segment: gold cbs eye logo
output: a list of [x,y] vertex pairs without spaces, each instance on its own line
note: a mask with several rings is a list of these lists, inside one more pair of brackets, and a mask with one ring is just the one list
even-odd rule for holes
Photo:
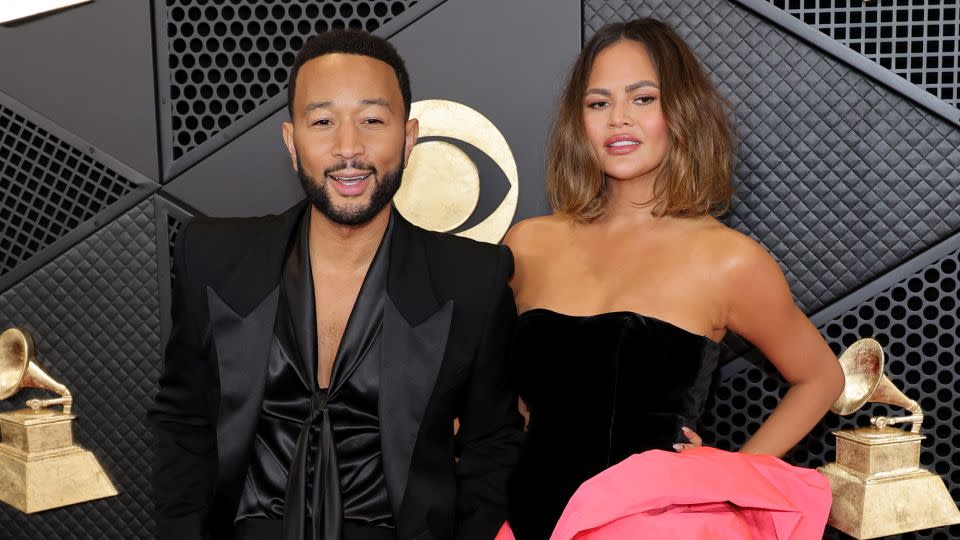
[[[428,140],[415,144],[404,173],[402,186],[393,199],[397,209],[406,219],[423,228],[441,232],[449,232],[461,227],[475,212],[480,198],[481,180],[477,165],[466,153],[455,145],[441,140]],[[498,243],[508,230],[516,210],[518,199],[518,174],[515,160],[505,138],[492,122],[475,110],[462,104],[444,100],[424,100],[411,104],[411,116],[419,121],[421,140],[433,137],[454,139],[471,145],[488,156],[501,170],[510,185],[499,205],[484,219],[470,228],[454,233],[460,236],[491,243]]]

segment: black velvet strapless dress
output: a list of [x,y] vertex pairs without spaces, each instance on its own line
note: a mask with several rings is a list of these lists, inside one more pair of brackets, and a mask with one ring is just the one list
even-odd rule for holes
[[664,321],[630,312],[615,312],[589,316],[570,316],[544,309],[525,311],[519,318],[512,361],[516,384],[531,413],[526,442],[509,486],[509,522],[517,540],[547,540],[570,497],[584,481],[633,454],[652,449],[672,450],[673,443],[687,442],[680,429],[683,425],[695,429],[717,369],[721,346],[709,339],[689,332]]

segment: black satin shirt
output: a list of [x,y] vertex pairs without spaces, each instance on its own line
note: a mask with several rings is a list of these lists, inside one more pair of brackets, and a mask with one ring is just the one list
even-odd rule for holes
[[[301,230],[292,244],[283,273],[274,340],[271,346],[262,409],[236,519],[238,530],[244,530],[244,520],[282,520],[293,515],[322,523],[320,535],[305,535],[322,539],[339,534],[343,522],[366,526],[394,528],[394,521],[382,470],[378,407],[380,355],[380,334],[388,261],[389,226],[365,279],[348,322],[335,360],[329,389],[318,389],[316,320],[308,244],[309,214],[308,210],[302,219]],[[318,486],[323,509],[318,508],[313,493],[313,478],[326,478],[321,483],[339,484],[338,490],[332,485]],[[307,508],[287,508],[291,499]],[[295,495],[298,474],[302,501]],[[324,443],[336,450],[325,455]],[[316,467],[332,469],[319,475]]]

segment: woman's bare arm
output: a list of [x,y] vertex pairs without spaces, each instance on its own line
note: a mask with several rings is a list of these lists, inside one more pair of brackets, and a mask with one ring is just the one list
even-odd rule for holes
[[744,237],[738,241],[725,271],[728,285],[726,327],[751,342],[772,362],[791,387],[771,415],[741,449],[741,452],[782,456],[801,440],[821,419],[843,390],[844,376],[836,357],[812,323],[795,305],[788,285],[778,265],[761,246]]

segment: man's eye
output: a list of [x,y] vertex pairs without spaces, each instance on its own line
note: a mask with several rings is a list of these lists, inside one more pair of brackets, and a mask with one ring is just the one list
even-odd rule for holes
[[364,122],[368,124],[383,124],[383,120],[376,118],[371,118],[364,121]]
[[312,125],[317,126],[327,126],[331,124],[330,120],[328,119],[320,119],[313,122]]

